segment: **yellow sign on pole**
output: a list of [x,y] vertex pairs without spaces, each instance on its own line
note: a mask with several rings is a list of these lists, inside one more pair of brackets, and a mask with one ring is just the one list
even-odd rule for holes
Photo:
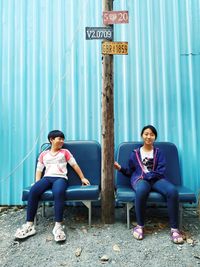
[[108,42],[104,41],[103,43],[102,41],[102,54],[113,55],[127,55],[128,53],[128,42]]

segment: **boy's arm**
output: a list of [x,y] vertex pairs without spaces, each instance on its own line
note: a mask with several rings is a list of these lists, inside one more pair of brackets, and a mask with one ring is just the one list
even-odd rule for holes
[[85,178],[79,166],[77,165],[79,164],[73,164],[72,167],[74,170],[78,175],[83,185],[90,185],[90,184],[89,180]]
[[35,181],[36,182],[40,180],[42,175],[42,171],[38,170],[36,170]]
[[36,182],[37,182],[41,179],[43,170],[44,170],[44,166],[45,168],[43,161],[43,151],[39,156],[36,168],[35,181]]

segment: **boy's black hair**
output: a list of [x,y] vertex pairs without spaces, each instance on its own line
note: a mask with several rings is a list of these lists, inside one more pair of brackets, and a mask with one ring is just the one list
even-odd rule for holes
[[151,130],[154,134],[155,135],[155,139],[157,139],[157,131],[155,127],[151,125],[146,125],[148,126],[144,126],[141,132],[141,137],[146,129],[151,129]]
[[61,137],[61,138],[65,139],[64,133],[62,131],[58,130],[53,130],[49,132],[48,137],[49,142],[51,143],[50,140],[51,138],[54,139],[57,137]]

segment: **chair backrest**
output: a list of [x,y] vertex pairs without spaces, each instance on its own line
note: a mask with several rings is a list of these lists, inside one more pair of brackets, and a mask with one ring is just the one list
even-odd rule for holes
[[[99,143],[95,141],[68,141],[68,142],[64,144],[63,148],[65,148],[69,150],[75,158],[78,164],[83,172],[85,177],[89,179],[90,183],[94,185],[100,185],[101,181],[101,147]],[[80,183],[80,179],[70,166],[68,168],[69,185],[73,185],[79,183]]]
[[[90,183],[93,185],[100,185],[101,181],[101,147],[99,143],[95,141],[66,141],[68,142],[64,143],[63,148],[68,149],[72,154],[76,160],[82,171],[85,177],[89,179]],[[68,163],[68,173],[67,175],[69,179],[68,181],[69,185],[74,185],[81,184],[80,178],[78,176]],[[41,146],[42,150],[45,150],[49,148],[46,144],[45,144]]]
[[[167,142],[155,142],[155,146],[161,149],[165,155],[166,159],[166,178],[174,184],[177,185],[182,185],[182,183],[180,171],[180,167],[177,148],[173,143]],[[131,152],[142,144],[141,142],[124,142],[119,145],[119,146],[117,150],[116,159],[122,166],[127,167]],[[122,173],[117,171],[116,174],[115,179],[115,183],[116,187],[130,185],[130,180],[129,178],[124,176]]]

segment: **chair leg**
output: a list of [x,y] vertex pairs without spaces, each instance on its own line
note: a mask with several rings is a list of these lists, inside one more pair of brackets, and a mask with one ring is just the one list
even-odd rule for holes
[[82,201],[82,202],[88,209],[88,222],[90,228],[91,226],[91,207],[92,209],[91,201]]
[[42,217],[45,217],[45,202],[42,202]]
[[34,224],[36,227],[37,223],[37,215],[36,213],[34,220]]
[[179,203],[179,228],[182,228],[182,224],[183,214],[183,204],[181,203]]
[[127,218],[127,228],[130,229],[130,210],[133,206],[133,203],[131,202],[127,202],[126,204]]

